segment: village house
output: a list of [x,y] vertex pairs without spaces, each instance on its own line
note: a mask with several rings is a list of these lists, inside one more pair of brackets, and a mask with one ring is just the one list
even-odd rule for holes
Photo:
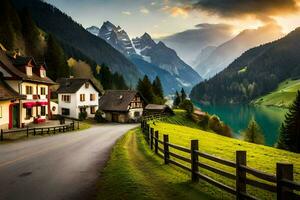
[[143,111],[145,107],[146,103],[146,102],[139,92],[135,91],[125,90],[109,90],[105,92],[105,94],[100,98],[99,105],[99,109],[102,110],[105,114],[105,119],[110,122],[117,122],[122,123],[135,122],[139,120],[143,114]]
[[50,95],[49,86],[55,84],[52,80],[47,77],[46,72],[46,67],[45,63],[37,64],[33,57],[23,57],[17,54],[11,55],[4,51],[0,50],[0,71],[3,75],[3,79],[7,85],[20,95],[24,95],[25,96],[24,100],[22,97],[19,101],[14,101],[10,103],[9,116],[9,128],[14,128],[23,127],[30,123],[40,123],[45,122],[50,112]]
[[60,84],[60,86],[57,91],[58,97],[58,113],[63,116],[70,118],[77,119],[79,118],[79,113],[86,112],[88,118],[94,118],[95,114],[98,109],[99,101],[99,97],[101,94],[101,92],[90,79],[72,78],[63,78],[56,81]]
[[150,104],[149,104],[145,107],[144,114],[145,116],[154,115],[166,115],[170,116],[174,115],[174,113],[172,109],[167,105]]

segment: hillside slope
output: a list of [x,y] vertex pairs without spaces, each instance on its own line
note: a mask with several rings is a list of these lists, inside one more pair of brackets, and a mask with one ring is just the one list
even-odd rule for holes
[[225,68],[243,53],[247,50],[256,46],[277,40],[283,36],[281,29],[278,25],[271,24],[264,26],[257,29],[251,29],[245,30],[232,39],[226,42],[219,46],[205,59],[200,61],[200,62],[195,69],[205,78],[210,78]]
[[53,6],[39,0],[29,0],[25,1],[21,0],[13,0],[16,7],[21,10],[25,7],[30,11],[32,15],[38,26],[47,32],[51,33],[57,37],[61,42],[71,46],[80,51],[93,60],[100,64],[104,63],[110,67],[113,72],[118,72],[123,75],[128,83],[135,84],[141,75],[138,71],[134,64],[133,64],[127,59],[123,55],[101,39],[91,34],[87,31],[79,24],[74,21],[68,16]]
[[287,80],[283,82],[279,85],[277,89],[268,94],[258,98],[252,101],[252,103],[257,105],[272,106],[284,108],[288,108],[292,104],[296,97],[297,93],[300,89],[300,81],[299,79],[297,80]]
[[224,70],[211,79],[201,83],[194,87],[191,93],[191,98],[196,101],[202,101],[221,104],[228,103],[247,103],[258,97],[266,94],[274,90],[278,87],[279,83],[289,78],[299,76],[300,74],[300,57],[297,52],[300,52],[300,43],[298,42],[300,38],[300,28],[297,29],[281,39],[274,42],[251,49],[246,52],[232,63]]

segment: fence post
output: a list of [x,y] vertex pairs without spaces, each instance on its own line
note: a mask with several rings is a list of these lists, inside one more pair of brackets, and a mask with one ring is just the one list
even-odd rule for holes
[[284,179],[288,180],[293,181],[293,166],[294,165],[290,164],[277,163],[276,169],[277,185],[277,200],[290,199],[289,196],[293,191],[293,190],[288,188],[284,186],[283,185],[281,181]]
[[239,194],[242,193],[246,193],[246,172],[242,167],[241,169],[241,165],[246,166],[246,151],[236,151],[236,199],[240,200],[244,198]]
[[158,144],[159,132],[157,131],[155,131],[155,139],[156,137],[155,144],[155,153],[158,154]]
[[150,149],[153,150],[153,142],[154,138],[153,140],[154,132],[154,128],[151,128],[150,131]]
[[36,128],[34,128],[34,136],[36,136]]
[[4,140],[3,135],[3,129],[1,129],[1,133],[0,140],[3,141]]
[[80,128],[80,122],[78,120],[78,131]]
[[75,128],[75,121],[73,119],[72,124],[72,129],[74,132]]
[[199,149],[199,144],[198,140],[191,140],[191,158],[192,164],[191,162],[192,178],[192,182],[198,182],[199,180],[198,174],[199,170],[198,165],[198,155],[196,151],[200,150]]
[[169,140],[169,136],[167,135],[163,135],[164,150],[164,161],[166,165],[167,163],[168,165],[170,156],[169,153],[169,144],[168,146]]
[[27,130],[26,134],[28,138],[29,136],[29,127],[27,125],[27,129],[26,132]]

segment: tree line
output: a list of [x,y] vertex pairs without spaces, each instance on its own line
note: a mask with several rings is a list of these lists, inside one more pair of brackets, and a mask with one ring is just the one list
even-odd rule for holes
[[146,74],[143,78],[138,80],[138,83],[136,88],[138,92],[142,95],[149,104],[163,104],[167,101],[164,98],[163,88],[161,82],[161,81],[157,75],[153,82],[152,83]]

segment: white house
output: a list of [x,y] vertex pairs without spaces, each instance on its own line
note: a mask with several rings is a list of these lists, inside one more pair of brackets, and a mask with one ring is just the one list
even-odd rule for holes
[[46,66],[44,62],[40,64],[36,63],[33,57],[24,57],[16,54],[12,55],[4,51],[0,50],[0,70],[2,78],[9,87],[13,90],[20,95],[24,97],[16,101],[11,101],[9,104],[9,117],[8,128],[12,128],[23,127],[28,124],[33,122],[38,123],[44,122],[47,119],[49,111],[49,103],[50,95],[49,86],[55,84],[52,80],[47,77],[46,72]]
[[71,118],[78,119],[81,112],[87,112],[87,118],[94,118],[95,114],[98,109],[99,99],[99,95],[101,95],[101,91],[96,87],[90,79],[70,78],[63,78],[56,81],[61,85],[57,91],[58,97],[58,113],[63,116]]

